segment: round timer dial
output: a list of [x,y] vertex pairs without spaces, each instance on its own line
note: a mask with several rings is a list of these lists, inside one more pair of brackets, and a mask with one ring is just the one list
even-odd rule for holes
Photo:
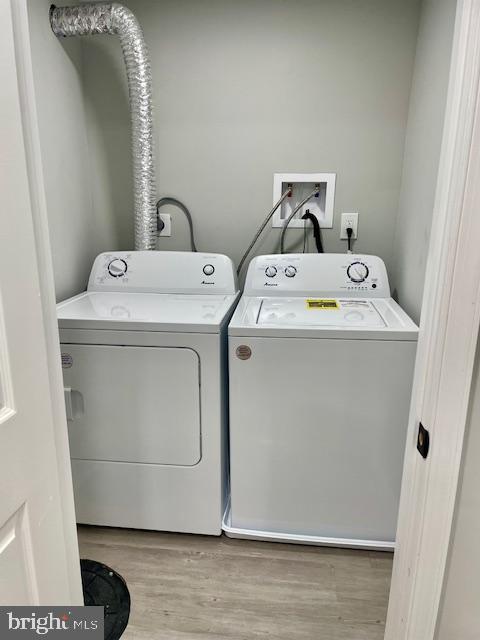
[[363,263],[358,261],[350,264],[347,270],[347,274],[351,281],[355,283],[359,283],[364,282],[367,278],[369,274],[369,270],[367,266]]
[[123,259],[115,258],[108,265],[107,269],[110,276],[117,278],[123,277],[127,271],[127,263]]

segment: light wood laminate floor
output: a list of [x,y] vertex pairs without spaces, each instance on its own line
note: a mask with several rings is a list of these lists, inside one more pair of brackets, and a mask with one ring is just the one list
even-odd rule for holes
[[255,640],[382,640],[383,636],[393,555],[389,554],[258,542],[199,536],[80,526],[79,533],[81,557],[100,561],[112,567],[126,579],[132,599],[130,623],[123,637],[127,640]]

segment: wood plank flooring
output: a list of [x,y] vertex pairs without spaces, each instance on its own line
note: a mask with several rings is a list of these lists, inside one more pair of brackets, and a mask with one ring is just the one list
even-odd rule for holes
[[117,570],[127,580],[132,600],[130,623],[123,637],[127,640],[256,640],[383,640],[393,555],[389,554],[269,543],[187,535],[81,526],[79,532],[81,557],[100,561]]

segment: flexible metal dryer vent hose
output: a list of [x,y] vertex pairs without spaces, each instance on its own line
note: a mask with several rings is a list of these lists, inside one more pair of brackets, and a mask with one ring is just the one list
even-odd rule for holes
[[116,2],[99,2],[66,7],[50,7],[50,21],[53,32],[58,36],[77,36],[99,34],[114,34],[119,36],[125,61],[129,90],[132,128],[132,144],[134,191],[135,250],[155,250],[156,234],[156,207],[153,136],[151,73],[148,52],[141,28],[136,18],[130,10]]

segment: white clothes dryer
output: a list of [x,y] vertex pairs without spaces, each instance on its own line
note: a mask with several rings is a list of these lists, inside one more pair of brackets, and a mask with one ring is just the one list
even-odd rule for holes
[[77,521],[90,524],[219,535],[225,501],[227,442],[227,388],[226,329],[238,296],[235,272],[231,260],[223,255],[199,253],[141,251],[104,253],[97,257],[92,268],[87,291],[57,305]]
[[230,434],[230,467],[231,503],[224,520],[224,529],[229,536],[349,547],[391,549],[394,544],[418,328],[391,297],[384,261],[375,256],[342,254],[293,254],[260,256],[251,261],[247,274],[245,290],[229,326]]

